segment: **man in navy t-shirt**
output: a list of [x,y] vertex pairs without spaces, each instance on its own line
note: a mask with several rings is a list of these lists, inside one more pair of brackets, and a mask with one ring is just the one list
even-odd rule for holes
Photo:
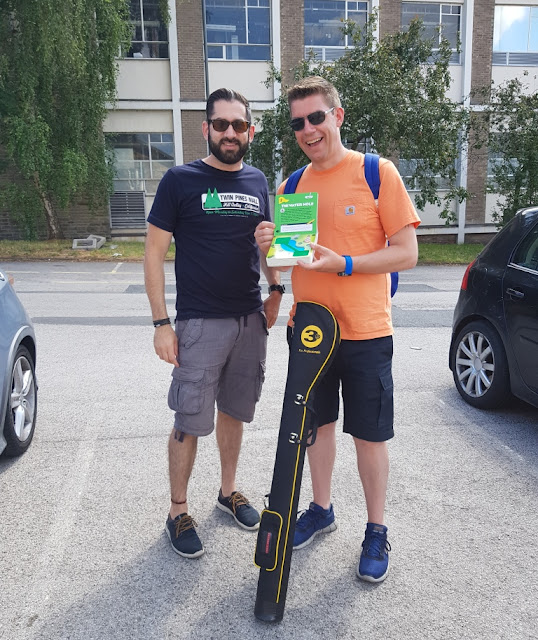
[[[242,528],[255,531],[259,525],[259,514],[243,494],[236,490],[235,480],[244,422],[251,422],[264,379],[267,331],[276,321],[283,290],[279,283],[278,272],[267,268],[264,255],[260,263],[269,284],[269,297],[262,302],[259,283],[260,257],[253,231],[262,220],[270,220],[267,180],[260,171],[241,162],[254,135],[248,101],[240,94],[230,89],[219,89],[211,94],[207,102],[202,131],[211,151],[208,157],[169,170],[162,179],[149,215],[144,266],[146,291],[150,302],[155,329],[154,344],[157,356],[174,366],[168,402],[175,415],[174,428],[169,440],[169,464],[171,501],[166,530],[174,550],[182,556],[191,558],[203,555],[204,549],[188,510],[187,489],[195,458],[198,438],[213,432],[215,401],[217,406],[216,434],[221,463],[221,485],[216,506],[231,515]],[[177,292],[175,331],[171,325],[165,302],[164,261],[173,236],[176,244],[175,267]]]

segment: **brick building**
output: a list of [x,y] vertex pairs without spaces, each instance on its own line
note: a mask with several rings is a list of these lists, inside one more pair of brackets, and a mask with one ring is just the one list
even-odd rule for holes
[[[455,0],[451,2],[394,0],[371,0],[367,2],[344,0],[169,0],[171,21],[166,29],[160,18],[157,0],[129,0],[134,34],[133,45],[125,58],[119,61],[118,102],[105,120],[105,132],[112,140],[116,157],[115,192],[110,201],[109,235],[118,237],[144,234],[146,216],[151,206],[159,180],[168,168],[207,155],[207,148],[201,134],[206,96],[217,87],[229,86],[243,93],[250,100],[254,117],[273,105],[280,90],[280,85],[265,86],[269,59],[282,69],[284,84],[289,82],[291,69],[313,48],[322,59],[331,60],[342,54],[347,43],[340,30],[341,18],[350,18],[363,24],[372,9],[379,9],[379,36],[402,29],[417,15],[423,19],[429,34],[434,35],[439,24],[454,46],[451,68],[452,84],[449,91],[452,99],[478,111],[481,105],[473,105],[469,98],[472,88],[524,76],[533,93],[538,89],[538,0],[528,0],[523,4],[514,0]],[[489,154],[485,151],[470,161],[462,157],[459,184],[467,187],[474,196],[466,202],[453,205],[458,223],[447,228],[433,205],[420,214],[423,222],[417,233],[452,242],[483,238],[495,231],[491,215],[497,196],[485,193]],[[404,160],[398,167],[405,180],[406,166]],[[461,42],[461,53],[455,51],[458,38]],[[408,180],[409,193],[413,198],[413,184]]]

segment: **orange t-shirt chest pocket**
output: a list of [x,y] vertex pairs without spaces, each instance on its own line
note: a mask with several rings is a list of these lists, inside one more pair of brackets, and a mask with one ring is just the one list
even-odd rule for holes
[[333,228],[336,230],[345,234],[352,234],[359,233],[365,226],[371,229],[372,222],[376,226],[380,224],[375,201],[367,186],[366,189],[355,189],[347,194],[343,194],[334,202],[333,209]]

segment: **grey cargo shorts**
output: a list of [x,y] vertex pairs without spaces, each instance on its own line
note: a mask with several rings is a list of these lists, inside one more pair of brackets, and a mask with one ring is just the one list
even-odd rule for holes
[[242,422],[251,422],[254,416],[255,406],[260,397],[265,375],[266,350],[268,333],[265,315],[260,311],[247,316],[220,319],[200,318],[178,321],[175,328],[178,339],[179,353],[178,358],[179,366],[172,370],[172,380],[168,396],[169,407],[175,412],[174,426],[178,432],[198,436],[210,435],[214,428],[215,401],[219,410]]

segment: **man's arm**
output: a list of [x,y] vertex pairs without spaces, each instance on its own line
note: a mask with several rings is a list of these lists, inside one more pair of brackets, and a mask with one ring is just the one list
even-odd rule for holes
[[[164,264],[165,258],[171,243],[172,233],[163,230],[150,223],[148,226],[145,246],[144,269],[145,287],[152,313],[153,320],[158,320],[169,317],[165,300],[165,285]],[[178,359],[178,343],[176,333],[170,324],[155,328],[154,339],[154,347],[157,354],[161,359],[175,366],[179,366]]]
[[[408,224],[389,238],[389,246],[374,252],[357,256],[351,256],[353,264],[353,272],[374,274],[401,271],[413,268],[416,264],[418,257],[418,247],[414,225]],[[308,270],[339,273],[344,271],[346,266],[344,258],[330,249],[316,244],[311,244],[315,252],[315,257],[313,262],[309,264],[297,261],[301,267]]]
[[[272,291],[264,301],[264,309],[267,319],[268,328],[271,328],[276,322],[282,298],[282,294],[277,291]],[[273,284],[280,284],[280,274],[278,270],[268,267],[265,254],[260,251],[260,262],[261,268],[267,280],[269,286]]]

